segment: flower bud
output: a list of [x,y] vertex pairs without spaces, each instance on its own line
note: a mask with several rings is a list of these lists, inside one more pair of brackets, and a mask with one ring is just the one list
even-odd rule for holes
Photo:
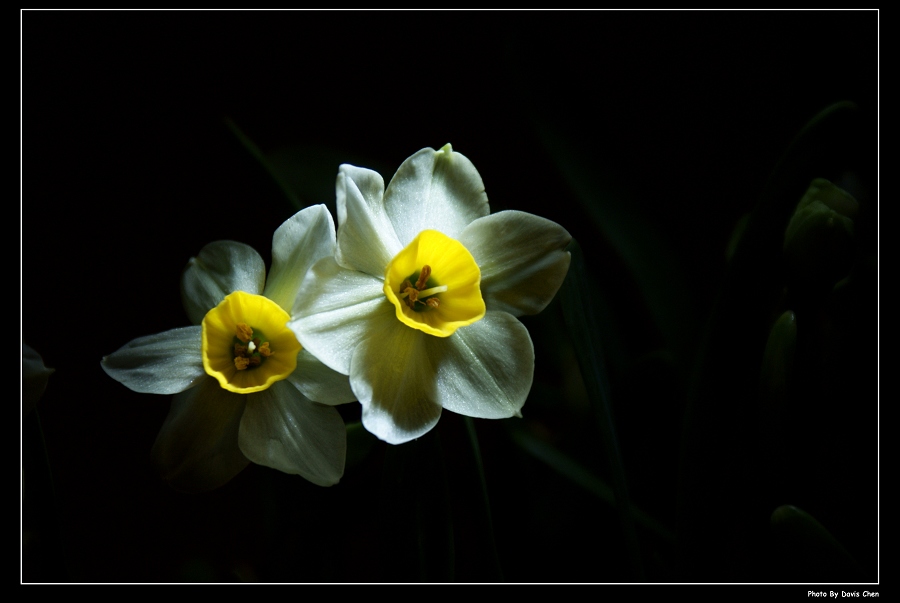
[[760,391],[761,397],[769,412],[773,415],[778,415],[782,413],[792,372],[796,347],[797,333],[796,317],[793,311],[785,311],[774,324],[770,332],[765,348],[760,378]]
[[787,310],[777,319],[771,328],[764,352],[760,374],[759,395],[759,433],[762,437],[758,438],[760,453],[771,466],[777,466],[778,460],[782,453],[785,436],[785,417],[789,414],[790,393],[797,343],[797,324],[794,312]]
[[827,292],[837,281],[846,276],[852,263],[855,248],[854,239],[854,218],[858,211],[858,203],[850,194],[825,179],[818,178],[812,181],[808,189],[800,201],[790,221],[785,234],[784,250],[790,288]]

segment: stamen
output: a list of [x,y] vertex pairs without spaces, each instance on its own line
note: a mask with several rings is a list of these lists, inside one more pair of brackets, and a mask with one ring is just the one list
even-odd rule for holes
[[244,323],[240,323],[236,325],[237,335],[236,333],[237,338],[246,343],[250,341],[252,337],[253,332],[251,327]]
[[424,289],[431,274],[431,269],[429,265],[423,265],[423,266],[418,279],[416,283],[416,288],[420,291]]
[[409,286],[401,294],[401,299],[403,299],[408,307],[413,308],[416,301],[418,301],[418,291]]
[[440,303],[436,298],[430,298],[428,297],[448,290],[448,286],[438,286],[426,289],[427,283],[432,271],[430,265],[423,265],[414,288],[409,279],[404,280],[400,287],[398,295],[399,299],[403,299],[410,309],[415,309],[415,304],[419,303],[429,308],[435,308],[439,307]]
[[443,285],[441,286],[434,287],[424,290],[418,291],[418,296],[422,297],[426,297],[434,295],[438,293],[446,292],[449,286]]
[[240,323],[236,325],[236,337],[247,344],[234,343],[234,360],[235,366],[239,371],[258,366],[261,364],[263,359],[271,356],[273,352],[270,348],[270,341],[262,342],[260,337],[253,337],[253,331],[251,327],[245,323]]

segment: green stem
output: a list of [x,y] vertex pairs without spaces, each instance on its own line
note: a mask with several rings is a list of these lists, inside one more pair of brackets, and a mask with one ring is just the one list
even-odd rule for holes
[[34,409],[23,418],[22,435],[22,580],[28,582],[66,582],[70,580],[63,548],[55,488],[38,411]]
[[572,259],[567,276],[562,286],[561,296],[564,319],[571,336],[589,399],[595,415],[612,475],[613,492],[626,546],[635,580],[644,581],[644,573],[625,476],[624,466],[617,439],[611,404],[611,397],[603,354],[597,335],[599,331],[593,314],[588,291],[581,284],[591,282],[585,268],[583,254],[577,242],[573,239],[569,246]]
[[284,181],[255,143],[247,136],[243,132],[231,119],[225,118],[226,125],[242,145],[258,162],[285,196],[290,203],[294,211],[302,209],[306,206]]
[[475,463],[480,489],[481,498],[484,510],[484,515],[487,526],[489,537],[490,556],[495,568],[495,571],[498,581],[503,581],[503,574],[496,543],[495,534],[492,519],[491,507],[489,498],[480,449],[473,419],[468,416],[464,416],[465,424]]

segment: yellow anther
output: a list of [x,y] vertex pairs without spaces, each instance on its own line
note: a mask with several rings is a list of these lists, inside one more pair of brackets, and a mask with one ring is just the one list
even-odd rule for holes
[[415,308],[415,304],[419,303],[430,308],[436,308],[440,305],[438,300],[425,299],[438,293],[447,291],[447,286],[439,286],[425,289],[428,280],[431,274],[431,267],[426,264],[422,268],[414,288],[408,279],[404,280],[400,288],[398,297],[404,300],[406,305],[411,309]]
[[405,289],[403,293],[403,296],[407,305],[408,305],[411,309],[418,300],[418,291],[410,286]]
[[[259,366],[264,358],[270,357],[273,353],[270,346],[270,342],[261,342],[260,337],[254,337],[250,340],[246,341],[247,345],[243,345],[239,343],[233,344],[235,367],[239,370],[246,370],[246,369]],[[236,328],[238,338],[252,336],[252,328],[243,323],[239,323]]]
[[408,326],[438,337],[449,337],[457,328],[471,324],[484,316],[485,308],[480,289],[480,270],[472,255],[461,243],[435,230],[424,230],[391,260],[385,271],[384,294],[395,306],[398,320]]
[[416,283],[416,289],[420,291],[424,289],[426,285],[427,281],[431,274],[431,267],[428,265],[423,265],[423,266],[418,279]]
[[245,323],[238,323],[236,326],[236,335],[238,339],[246,343],[252,339],[253,332],[251,327]]

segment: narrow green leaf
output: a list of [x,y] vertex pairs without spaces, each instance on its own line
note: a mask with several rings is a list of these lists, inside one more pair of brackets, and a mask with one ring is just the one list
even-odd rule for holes
[[[611,507],[615,507],[615,496],[612,488],[603,480],[592,473],[585,467],[550,444],[535,437],[523,429],[511,427],[511,437],[520,447],[558,473],[592,494]],[[632,505],[631,510],[633,520],[643,528],[668,542],[674,542],[674,535],[670,529],[642,510]]]
[[482,507],[481,512],[482,521],[486,527],[486,532],[482,541],[488,549],[485,556],[489,558],[493,566],[491,573],[492,580],[503,581],[503,575],[495,538],[491,508],[487,485],[474,420],[466,415],[464,419],[477,477]]
[[[290,203],[295,211],[302,209],[312,203],[304,203],[291,189],[285,182],[253,141],[230,119],[226,118],[225,123],[228,128],[242,145],[268,174]],[[335,175],[338,169],[335,166]]]
[[584,258],[578,243],[573,239],[568,248],[572,256],[569,270],[561,289],[562,309],[566,325],[571,337],[592,408],[596,417],[600,434],[613,477],[613,492],[631,563],[634,579],[643,580],[644,572],[632,517],[631,505],[626,482],[624,465],[617,439],[605,362],[601,345],[597,335],[599,331],[589,292],[581,284],[590,282],[585,266]]
[[453,581],[455,577],[455,555],[454,528],[449,502],[450,498],[445,468],[442,459],[439,430],[433,429],[422,437],[404,444],[386,446],[381,487],[381,503],[378,516],[382,550],[377,552],[383,563],[385,580],[392,582],[442,582]]
[[591,218],[595,227],[612,246],[625,263],[641,292],[641,296],[673,357],[685,363],[691,357],[696,343],[693,328],[697,319],[687,286],[688,280],[676,258],[652,224],[645,216],[646,212],[653,211],[651,200],[642,201],[631,197],[628,191],[616,187],[614,174],[604,174],[602,165],[590,148],[578,147],[572,138],[542,122],[536,122],[537,130],[563,178],[575,194],[575,198]]

